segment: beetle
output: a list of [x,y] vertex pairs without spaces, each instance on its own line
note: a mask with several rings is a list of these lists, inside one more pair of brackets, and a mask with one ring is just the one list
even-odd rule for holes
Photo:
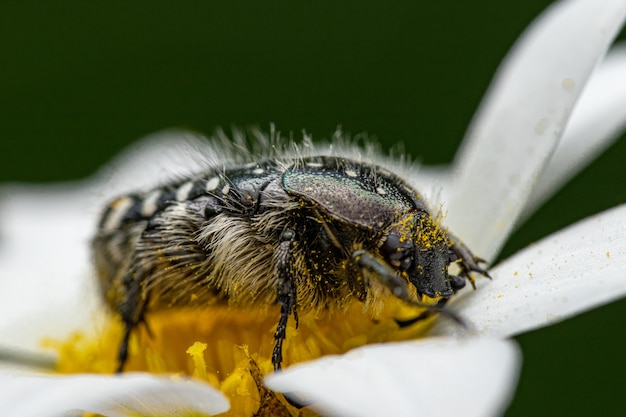
[[[177,307],[190,307],[227,304],[235,308],[277,305],[272,363],[275,370],[281,369],[283,358],[282,347],[290,317],[298,324],[298,312],[328,309],[341,309],[351,302],[359,301],[372,313],[383,308],[383,296],[390,294],[410,304],[420,304],[424,296],[443,304],[469,280],[474,286],[473,272],[488,275],[468,248],[445,229],[431,211],[422,195],[398,175],[375,163],[339,155],[303,155],[257,158],[247,155],[248,162],[215,162],[203,171],[162,185],[147,191],[125,194],[111,201],[102,214],[92,248],[101,291],[108,304],[122,319],[124,330],[118,354],[118,372],[122,371],[128,357],[128,345],[131,332],[144,320],[147,312]],[[457,276],[447,271],[452,262],[458,262],[460,270]]]

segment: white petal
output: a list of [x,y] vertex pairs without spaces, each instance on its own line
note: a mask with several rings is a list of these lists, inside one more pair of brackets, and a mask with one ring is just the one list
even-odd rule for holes
[[88,250],[90,237],[95,227],[95,212],[89,202],[88,187],[67,184],[57,186],[3,187],[0,203],[0,232],[3,236],[0,253],[0,345],[34,350],[43,336],[63,336],[73,330],[93,327],[95,313],[99,307],[97,292],[91,276]]
[[205,415],[212,415],[226,411],[229,407],[227,399],[217,390],[206,384],[193,380],[159,378],[142,374],[126,374],[122,376],[109,376],[79,375],[68,377],[54,377],[20,374],[8,375],[0,375],[0,415],[7,417],[20,417],[63,416],[74,410],[87,411],[112,417],[134,415],[150,416],[189,415],[193,412]]
[[275,391],[296,393],[298,398],[312,401],[311,407],[326,415],[359,417],[372,416],[419,416],[423,417],[460,415],[481,417],[501,415],[509,403],[516,384],[520,359],[516,345],[512,341],[481,339],[454,340],[450,339],[428,339],[414,342],[369,346],[353,350],[343,356],[328,356],[309,363],[293,366],[284,371],[266,377],[267,386]]
[[0,251],[0,349],[17,349],[36,350],[43,337],[65,338],[72,331],[93,329],[97,318],[103,312],[91,264],[90,242],[96,230],[97,220],[107,201],[117,195],[138,188],[152,186],[167,178],[201,169],[203,161],[211,157],[208,143],[201,137],[189,132],[174,130],[156,133],[134,145],[91,179],[79,182],[49,186],[37,185],[6,186],[1,189],[0,212],[0,233],[2,237]]
[[561,186],[583,169],[616,140],[626,127],[626,44],[621,44],[612,49],[599,68],[595,71],[574,110],[563,137],[545,170],[540,176],[522,216],[528,217],[546,200],[552,196]]
[[455,162],[457,179],[448,208],[447,225],[476,253],[485,259],[493,259],[511,230],[531,191],[532,186],[557,144],[569,115],[593,68],[602,57],[623,23],[626,12],[626,2],[622,0],[569,0],[554,4],[530,27],[503,63],[471,127]]
[[133,144],[102,169],[96,176],[98,183],[99,200],[103,202],[121,194],[136,190],[145,190],[163,183],[174,178],[200,171],[206,167],[206,161],[212,157],[215,152],[213,148],[204,136],[192,132],[180,130],[165,130],[150,135]]
[[420,166],[418,170],[409,174],[405,177],[414,188],[419,190],[428,203],[431,209],[435,209],[441,206],[442,203],[447,200],[447,195],[446,191],[450,188],[451,179],[450,178],[451,174],[449,166],[439,165],[437,166]]
[[440,320],[432,333],[438,335],[473,334],[506,337],[553,324],[575,315],[626,296],[626,206],[623,205],[585,220],[546,238],[510,258],[492,270],[493,281],[481,280],[476,291],[463,291],[450,305],[451,310],[458,312],[467,323],[467,328],[452,324],[449,320]]

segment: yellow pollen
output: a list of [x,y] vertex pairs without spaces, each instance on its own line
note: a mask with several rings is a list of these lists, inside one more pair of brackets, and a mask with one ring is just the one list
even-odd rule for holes
[[207,380],[208,378],[206,370],[206,363],[203,354],[207,347],[206,343],[199,342],[195,342],[192,346],[187,349],[186,352],[192,359],[194,364],[195,371],[193,376],[202,379]]
[[[147,325],[140,325],[132,334],[129,347],[129,358],[124,370],[190,376],[203,380],[221,390],[231,403],[231,408],[224,416],[260,416],[285,415],[286,409],[293,416],[313,416],[317,414],[305,407],[299,410],[286,402],[283,397],[268,390],[262,385],[262,376],[274,372],[271,359],[274,342],[274,333],[279,317],[279,308],[237,309],[220,306],[212,306],[205,309],[174,309],[151,313],[146,316]],[[424,309],[407,305],[391,296],[384,301],[384,312],[374,319],[363,311],[363,304],[354,301],[345,311],[333,310],[318,314],[302,312],[299,316],[299,328],[295,328],[294,319],[290,318],[283,347],[283,369],[295,363],[311,360],[327,354],[339,354],[366,344],[414,339],[422,336],[432,326],[433,318],[425,320],[401,329],[395,320],[406,321],[418,316]],[[117,366],[116,357],[124,327],[117,318],[111,317],[103,328],[98,330],[96,335],[77,333],[62,341],[45,340],[45,345],[55,350],[59,357],[57,368],[60,373],[93,373],[112,374]]]

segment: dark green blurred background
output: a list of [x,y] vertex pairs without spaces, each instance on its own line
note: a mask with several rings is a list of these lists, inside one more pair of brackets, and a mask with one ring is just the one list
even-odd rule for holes
[[[265,128],[273,121],[282,132],[306,129],[318,138],[328,137],[339,123],[348,133],[369,132],[387,147],[403,140],[408,152],[428,163],[449,162],[500,60],[526,25],[551,2],[546,0],[503,1],[488,0],[425,2],[371,1],[327,2],[190,2],[180,5],[169,2],[31,2],[23,1],[0,1],[0,182],[15,181],[51,182],[86,177],[131,142],[151,132],[176,125],[210,133],[217,127],[256,124]],[[518,337],[525,361],[517,395],[507,416],[593,415],[624,415],[623,391],[626,386],[626,300],[550,328]],[[626,153],[626,140],[622,140],[560,193],[514,237],[505,250],[505,256],[557,229],[626,200],[625,176],[622,166]]]

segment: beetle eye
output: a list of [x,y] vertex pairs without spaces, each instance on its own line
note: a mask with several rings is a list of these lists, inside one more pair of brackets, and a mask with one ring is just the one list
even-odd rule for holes
[[399,236],[393,233],[388,235],[380,250],[381,255],[385,258],[390,265],[402,271],[408,271],[413,265],[414,258],[413,253],[413,243],[409,240],[401,241]]

